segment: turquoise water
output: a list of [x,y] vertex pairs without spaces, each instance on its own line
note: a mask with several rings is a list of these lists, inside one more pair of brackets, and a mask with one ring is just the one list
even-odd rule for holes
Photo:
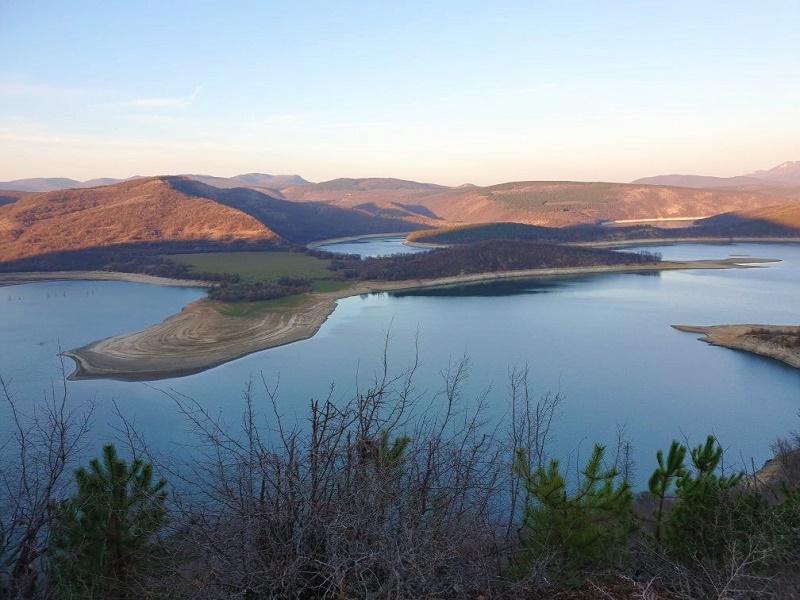
[[[744,255],[784,259],[757,269],[662,272],[658,274],[609,274],[469,286],[426,292],[369,295],[344,299],[314,338],[256,354],[193,376],[146,384],[109,381],[79,381],[66,383],[70,404],[96,401],[92,442],[96,448],[119,432],[118,410],[136,424],[153,446],[167,448],[190,442],[186,424],[168,395],[181,394],[196,399],[205,409],[229,423],[239,423],[244,386],[251,377],[277,387],[278,409],[287,419],[302,418],[310,398],[346,399],[367,385],[381,367],[381,355],[388,334],[389,364],[397,370],[409,365],[417,351],[421,362],[414,388],[425,404],[440,403],[441,371],[450,362],[469,356],[471,371],[465,394],[473,398],[486,389],[491,419],[506,417],[508,368],[527,365],[536,396],[557,391],[565,396],[552,451],[563,459],[586,459],[595,441],[612,445],[618,428],[633,441],[640,480],[651,471],[656,448],[666,448],[674,437],[697,443],[713,432],[728,450],[729,460],[764,462],[774,439],[798,428],[800,372],[777,362],[697,342],[697,336],[672,330],[670,324],[768,323],[797,325],[800,294],[800,245],[695,245],[647,247],[669,258],[710,258]],[[0,372],[23,407],[48,394],[52,380],[59,384],[58,347],[69,348],[158,322],[204,293],[200,290],[165,288],[126,283],[64,282],[0,288]],[[264,393],[258,395],[260,408],[269,413]]]

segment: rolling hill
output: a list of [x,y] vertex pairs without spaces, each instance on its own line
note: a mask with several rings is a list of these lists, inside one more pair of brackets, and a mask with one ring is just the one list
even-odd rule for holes
[[317,202],[306,202],[300,203],[279,199],[249,188],[220,189],[186,177],[165,177],[174,188],[186,194],[210,199],[251,216],[291,242],[301,244],[326,239],[371,234],[409,232],[424,228],[421,224],[400,219],[378,217],[359,210]]
[[724,178],[718,177],[694,175],[682,175],[676,174],[648,177],[635,180],[633,184],[660,185],[677,186],[695,188],[752,188],[793,187],[800,186],[800,161],[789,161],[768,170],[760,170],[750,174]]
[[[512,182],[482,187],[469,184],[454,187],[390,178],[343,178],[317,183],[309,182],[298,175],[243,174],[232,177],[217,177],[199,174],[179,176],[225,190],[248,188],[264,193],[273,200],[288,200],[296,204],[313,203],[354,210],[363,215],[392,220],[396,223],[407,221],[430,227],[455,224],[501,222],[516,222],[557,227],[617,220],[705,217],[725,212],[747,210],[800,201],[800,162],[787,162],[770,170],[729,178],[699,176],[669,175],[641,179],[631,184],[595,182],[533,181]],[[106,178],[82,182],[60,178],[0,182],[0,188],[28,190],[95,186],[115,181]],[[337,231],[323,237],[337,237],[342,231]]]
[[[453,188],[388,179],[368,179],[364,180],[338,180],[283,189],[283,196],[294,201],[323,201],[333,205],[368,210],[374,214],[389,210],[402,211],[438,220],[438,224],[515,222],[556,227],[616,220],[703,217],[729,211],[763,207],[800,199],[800,188],[793,190],[717,190],[633,184],[569,182],[515,182],[486,187],[464,186]],[[429,225],[436,226],[437,221],[429,221]]]
[[280,194],[281,189],[288,187],[305,185],[310,183],[298,175],[275,175],[255,173],[250,173],[229,177],[220,177],[198,174],[187,174],[181,176],[191,179],[216,187],[226,189],[241,187],[246,187],[259,190],[268,190],[274,194]]
[[90,180],[83,182],[67,178],[38,178],[20,179],[4,182],[0,182],[0,190],[11,191],[20,191],[24,192],[37,193],[62,190],[67,189],[88,188],[109,185],[123,181],[128,181],[132,179],[144,179],[141,177],[134,177],[127,180],[108,178],[99,178]]
[[[200,175],[188,174],[182,176],[221,188],[250,187],[255,189],[272,190],[277,191],[285,187],[302,185],[308,182],[298,175],[275,175],[255,173],[250,173],[225,178],[199,174]],[[19,179],[0,183],[0,190],[31,192],[43,192],[67,189],[87,188],[111,185],[125,181],[146,178],[138,176],[125,179],[103,178],[94,179],[83,182],[67,178],[41,178]]]
[[116,246],[171,244],[182,242],[238,243],[281,246],[291,243],[301,244],[329,237],[418,230],[420,225],[392,219],[378,218],[362,212],[318,203],[292,203],[246,188],[222,189],[183,177],[169,176],[133,180],[102,187],[64,190],[28,195],[14,203],[0,207],[0,262],[9,262],[42,255]]
[[[0,263],[59,252],[135,244],[175,243],[192,241],[228,244],[303,244],[324,239],[370,234],[405,232],[456,225],[505,222],[554,227],[593,224],[608,221],[706,217],[731,212],[748,221],[748,231],[760,231],[754,224],[782,218],[794,208],[777,209],[768,215],[752,216],[747,211],[792,203],[800,205],[800,187],[759,188],[751,186],[711,189],[639,184],[567,182],[514,182],[485,187],[470,185],[451,187],[390,178],[340,179],[313,184],[297,176],[276,176],[253,173],[232,178],[214,178],[196,175],[137,178],[110,185],[40,193],[0,192]],[[769,177],[789,182],[799,163],[787,163],[770,171]],[[254,186],[290,184],[276,192],[258,191]],[[73,180],[44,180],[52,185],[65,184]],[[230,187],[238,182],[251,187]],[[201,182],[204,177],[216,185]],[[710,223],[719,227],[731,224]]]
[[178,191],[163,177],[131,181],[98,188],[64,190],[31,195],[0,209],[0,261],[11,261],[38,255],[82,249],[151,242],[202,240],[225,242],[235,240],[254,241],[279,241],[276,233],[252,217],[208,199],[188,196]]

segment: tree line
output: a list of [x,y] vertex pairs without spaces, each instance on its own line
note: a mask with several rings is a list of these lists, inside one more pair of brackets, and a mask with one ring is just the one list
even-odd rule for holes
[[721,215],[691,227],[666,228],[650,225],[635,225],[610,227],[589,224],[560,227],[549,227],[515,223],[497,223],[460,226],[435,230],[428,230],[409,233],[409,241],[438,244],[466,244],[491,240],[513,240],[552,243],[573,243],[618,242],[659,239],[714,238],[724,240],[739,237],[763,237],[800,238],[800,229],[760,219],[748,219]]
[[355,256],[336,256],[331,259],[331,269],[347,279],[364,280],[400,280],[448,277],[469,274],[534,269],[585,267],[640,264],[647,265],[659,262],[662,256],[658,253],[642,252],[622,252],[545,243],[509,240],[495,240],[435,249],[428,252],[401,254],[386,257],[362,258]]
[[274,283],[266,282],[250,283],[224,282],[209,292],[208,297],[213,300],[224,302],[253,302],[271,300],[311,292],[313,288],[313,282],[309,279],[284,276],[280,278]]
[[0,262],[0,272],[32,272],[85,270],[112,271],[143,274],[180,279],[192,279],[212,281],[238,281],[238,274],[202,273],[193,272],[188,265],[176,262],[169,258],[169,254],[185,254],[210,252],[273,251],[285,251],[294,247],[285,245],[277,245],[273,242],[217,242],[200,240],[188,242],[142,243],[52,253],[13,261]]

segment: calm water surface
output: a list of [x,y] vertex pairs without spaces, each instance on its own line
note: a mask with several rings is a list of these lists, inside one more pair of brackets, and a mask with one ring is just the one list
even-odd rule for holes
[[428,250],[424,248],[404,245],[404,238],[400,237],[374,237],[317,246],[316,249],[325,251],[349,254],[358,254],[365,257],[373,257],[391,255],[393,254],[422,252]]
[[[366,386],[380,367],[380,357],[388,331],[390,365],[399,371],[411,362],[417,347],[422,362],[415,389],[428,403],[437,403],[441,369],[467,355],[473,368],[465,394],[471,398],[487,388],[493,417],[501,418],[507,410],[507,373],[512,366],[528,366],[535,393],[561,392],[565,397],[553,451],[564,459],[587,458],[594,441],[612,444],[618,427],[633,441],[640,483],[650,474],[657,448],[666,448],[674,437],[698,443],[714,432],[729,451],[729,460],[737,458],[763,463],[775,438],[798,428],[800,372],[775,361],[700,343],[695,335],[674,331],[668,325],[739,323],[797,324],[800,293],[800,246],[759,244],[709,245],[647,246],[669,258],[716,258],[741,255],[784,259],[765,268],[605,275],[518,281],[396,294],[380,294],[343,299],[315,338],[255,354],[197,375],[147,384],[107,381],[67,382],[70,403],[96,399],[94,448],[116,434],[115,406],[144,432],[149,443],[165,448],[187,441],[186,424],[167,395],[177,393],[195,398],[213,414],[235,425],[240,419],[242,391],[251,376],[278,387],[278,409],[288,418],[302,418],[309,399],[329,395],[342,401]],[[31,406],[59,377],[57,351],[159,322],[204,292],[126,283],[64,282],[0,288],[0,370],[21,405]],[[0,432],[7,434],[7,424],[0,423]]]

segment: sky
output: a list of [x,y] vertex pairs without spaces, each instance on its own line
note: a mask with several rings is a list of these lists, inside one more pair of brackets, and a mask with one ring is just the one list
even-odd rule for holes
[[0,180],[36,177],[94,178],[187,173],[227,176],[243,173],[299,174],[312,182],[345,177],[391,177],[451,185],[531,180],[630,181],[640,177],[671,173],[734,176],[800,159],[800,3],[796,0],[703,0],[660,2],[588,0],[398,1],[214,0],[0,0]]

